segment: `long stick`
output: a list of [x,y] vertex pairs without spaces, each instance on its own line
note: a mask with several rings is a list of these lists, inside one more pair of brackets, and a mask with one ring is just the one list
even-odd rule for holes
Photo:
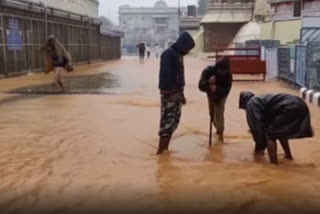
[[212,135],[213,123],[213,119],[211,115],[210,117],[210,123],[209,128],[210,126],[209,135],[209,145],[211,148],[212,144]]

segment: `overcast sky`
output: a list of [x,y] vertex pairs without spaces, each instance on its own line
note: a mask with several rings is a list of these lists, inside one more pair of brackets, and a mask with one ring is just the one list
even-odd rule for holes
[[[120,5],[127,4],[132,6],[133,7],[151,7],[159,0],[99,0],[100,2],[99,15],[101,16],[105,16],[115,23],[117,24],[118,22],[118,9]],[[197,0],[181,0],[181,6],[191,5],[193,4],[197,4]],[[178,4],[178,0],[164,0],[167,2],[168,6],[177,6]]]

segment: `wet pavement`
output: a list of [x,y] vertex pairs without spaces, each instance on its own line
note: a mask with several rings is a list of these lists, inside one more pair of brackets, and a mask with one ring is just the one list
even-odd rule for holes
[[[82,75],[78,75],[68,76],[63,79],[63,82],[65,87],[65,91],[63,94],[112,94],[112,90],[107,90],[110,89],[119,88],[121,87],[118,82],[117,78],[112,75],[108,73],[96,73],[98,74]],[[31,85],[9,91],[6,93],[19,94],[39,94],[52,95],[62,94],[59,86],[54,83],[49,83],[41,85]]]
[[159,61],[152,59],[141,65],[134,59],[125,59],[104,63],[77,67],[75,73],[65,74],[64,81],[67,86],[67,94],[59,94],[52,86],[52,75],[36,74],[0,81],[0,177],[0,207],[1,213],[43,213],[67,214],[72,213],[109,213],[124,211],[145,213],[179,212],[190,213],[197,211],[204,213],[302,213],[317,213],[320,209],[320,148],[318,135],[320,130],[320,109],[310,106],[317,138],[296,141],[292,141],[291,146],[295,160],[291,162],[283,159],[283,152],[279,149],[280,167],[270,165],[267,156],[257,160],[252,154],[254,144],[249,133],[245,118],[245,112],[238,110],[238,97],[241,90],[251,90],[257,93],[277,92],[298,93],[279,82],[235,82],[226,107],[226,144],[216,144],[209,150],[208,145],[208,126],[209,122],[206,96],[198,91],[197,86],[201,71],[209,62],[193,58],[185,59],[187,84],[186,93],[188,104],[183,110],[182,122],[173,140],[170,152],[160,157],[155,156],[158,140],[157,134],[159,123],[158,65]]

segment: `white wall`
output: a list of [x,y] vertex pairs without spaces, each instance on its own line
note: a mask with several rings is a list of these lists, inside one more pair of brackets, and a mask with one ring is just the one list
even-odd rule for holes
[[318,28],[320,28],[320,17],[303,17],[302,22],[302,27]]
[[[86,15],[88,15],[92,17],[98,17],[99,0],[43,0],[41,1],[47,4],[47,6],[48,6],[66,10],[72,12],[81,14]],[[40,2],[40,0],[29,0],[35,2]]]
[[266,79],[267,81],[275,79],[278,77],[278,49],[276,48],[272,48],[270,49],[266,49],[266,60],[267,72]]

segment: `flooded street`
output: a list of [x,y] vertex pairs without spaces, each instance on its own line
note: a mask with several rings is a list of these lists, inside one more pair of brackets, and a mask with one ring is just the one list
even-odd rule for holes
[[205,94],[199,92],[197,85],[202,70],[209,62],[193,58],[186,58],[186,96],[189,102],[183,110],[182,122],[173,140],[170,152],[161,157],[155,156],[158,143],[158,130],[160,114],[160,102],[158,88],[158,60],[152,59],[141,66],[136,59],[128,59],[78,67],[74,73],[66,74],[65,78],[67,94],[61,95],[54,92],[51,85],[52,75],[36,74],[0,81],[0,206],[1,214],[6,213],[22,214],[28,211],[33,214],[40,213],[65,214],[74,213],[108,213],[126,211],[156,213],[169,212],[236,213],[315,213],[320,210],[320,146],[319,142],[320,122],[320,109],[310,105],[316,138],[290,142],[295,160],[291,162],[285,160],[279,146],[280,167],[270,165],[267,155],[260,160],[255,160],[253,156],[254,143],[249,133],[244,111],[238,109],[239,92],[243,90],[251,90],[256,93],[283,92],[299,94],[280,82],[235,82],[226,106],[226,143],[208,148],[208,128],[209,122],[207,102]]

